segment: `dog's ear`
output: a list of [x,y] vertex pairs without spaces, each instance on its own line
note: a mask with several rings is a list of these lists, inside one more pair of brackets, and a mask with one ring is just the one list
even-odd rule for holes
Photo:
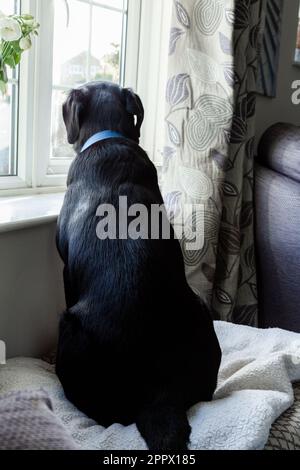
[[140,136],[140,131],[144,118],[144,110],[142,102],[140,98],[137,94],[135,94],[133,90],[129,88],[125,88],[123,92],[125,96],[125,101],[126,111],[130,114],[134,116],[136,116],[136,123],[135,127],[136,127],[138,139]]
[[67,132],[68,140],[69,144],[74,144],[78,140],[80,131],[81,120],[82,112],[84,108],[84,104],[86,103],[88,95],[88,90],[85,88],[71,90],[67,99],[63,106],[63,117],[65,124]]

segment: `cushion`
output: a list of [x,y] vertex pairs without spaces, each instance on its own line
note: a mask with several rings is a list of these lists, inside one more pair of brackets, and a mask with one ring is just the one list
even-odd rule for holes
[[[199,402],[188,411],[188,417],[192,430],[190,441],[190,449],[256,450],[263,449],[267,443],[271,427],[278,417],[294,404],[293,384],[300,381],[300,334],[277,329],[264,330],[220,321],[214,323],[216,333],[219,339],[223,354],[218,381],[218,385],[213,402]],[[0,395],[12,391],[44,388],[51,398],[54,412],[61,420],[78,446],[83,449],[114,450],[147,450],[146,444],[139,433],[136,425],[122,426],[116,423],[106,429],[90,419],[70,403],[66,398],[53,366],[37,359],[17,358],[8,360],[5,366],[0,367]]]
[[68,433],[60,421],[53,412],[51,402],[47,393],[42,391],[16,391],[0,396],[0,450],[76,450],[77,446]]
[[264,450],[300,450],[300,382],[294,386],[295,401],[292,407],[290,408],[277,419],[273,425],[270,432],[270,436],[267,444]]
[[[126,427],[116,424],[106,429],[98,425],[74,407],[65,397],[62,388],[54,371],[54,366],[37,359],[18,358],[8,361],[5,374],[3,374],[0,386],[0,395],[10,389],[26,390],[36,386],[43,387],[51,397],[54,413],[61,421],[67,430],[73,441],[70,446],[76,445],[82,449],[97,450],[101,449],[118,450],[135,450],[138,442],[139,449],[147,449],[134,425]],[[300,435],[300,384],[296,384],[295,389],[295,404],[287,411],[273,424],[266,450],[281,449],[299,449]],[[50,433],[51,447],[58,444],[52,438]],[[64,448],[64,443],[60,437],[61,447]],[[10,380],[4,380],[10,375]],[[119,436],[119,442],[115,436]],[[41,444],[45,446],[46,442]]]

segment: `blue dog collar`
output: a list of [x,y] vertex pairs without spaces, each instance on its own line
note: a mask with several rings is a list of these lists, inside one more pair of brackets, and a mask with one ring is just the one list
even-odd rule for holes
[[125,138],[123,135],[118,132],[112,131],[103,131],[95,134],[90,137],[87,141],[82,148],[80,153],[84,152],[86,150],[91,146],[98,142],[108,139],[115,138]]

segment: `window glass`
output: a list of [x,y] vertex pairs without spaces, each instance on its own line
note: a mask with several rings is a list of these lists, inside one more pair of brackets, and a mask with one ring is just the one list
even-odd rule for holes
[[54,159],[71,159],[74,155],[72,147],[67,143],[61,108],[67,93],[70,89],[92,80],[107,80],[121,83],[124,65],[122,58],[125,52],[124,23],[127,14],[123,0],[108,0],[88,2],[80,0],[69,0],[67,9],[65,2],[55,2],[53,61],[53,82],[51,128],[51,148],[48,174],[59,173],[60,171]]
[[[0,176],[12,176],[16,175],[17,159],[17,129],[18,107],[18,69],[13,71],[9,68],[7,68],[7,72],[9,80],[7,92],[4,96],[0,92]],[[20,2],[15,0],[1,0],[0,7],[1,11],[6,15],[10,15],[18,12],[19,8]]]

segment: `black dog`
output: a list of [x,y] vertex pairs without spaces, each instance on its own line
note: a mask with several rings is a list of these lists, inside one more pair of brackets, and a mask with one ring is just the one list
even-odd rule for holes
[[[67,130],[69,143],[74,144],[78,154],[71,166],[68,178],[68,188],[58,224],[57,243],[59,252],[64,262],[64,277],[67,308],[61,319],[56,369],[68,399],[89,416],[106,427],[116,422],[128,425],[135,421],[150,450],[185,450],[189,441],[190,429],[186,414],[187,409],[198,402],[211,400],[216,386],[221,354],[209,312],[187,284],[180,245],[171,229],[171,239],[99,239],[95,233],[99,218],[96,214],[98,206],[103,203],[110,203],[119,210],[119,196],[127,196],[129,205],[137,203],[146,205],[163,204],[158,184],[156,169],[146,154],[139,146],[140,129],[144,116],[143,106],[138,96],[131,91],[107,82],[95,82],[71,91],[63,107],[63,115]],[[117,131],[126,137],[113,138],[96,143],[80,154],[83,145],[93,134],[105,130]]]

